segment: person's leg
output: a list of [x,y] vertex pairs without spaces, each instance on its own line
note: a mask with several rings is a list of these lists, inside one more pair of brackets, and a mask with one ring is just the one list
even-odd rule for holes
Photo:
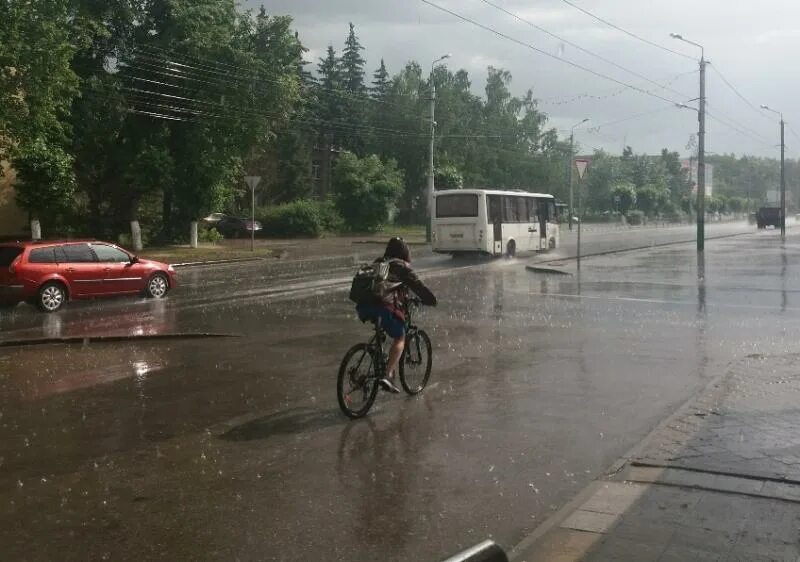
[[386,334],[393,339],[389,351],[387,362],[387,369],[385,374],[385,378],[381,380],[381,386],[386,390],[393,393],[399,393],[400,389],[393,383],[404,348],[405,344],[405,327],[404,322],[395,316],[389,311],[383,308],[381,315],[382,327]]
[[390,380],[394,379],[405,345],[405,335],[394,339],[390,347],[387,368],[387,376]]

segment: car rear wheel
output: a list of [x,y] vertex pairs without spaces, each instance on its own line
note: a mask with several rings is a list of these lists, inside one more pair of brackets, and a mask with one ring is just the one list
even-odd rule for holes
[[67,299],[67,291],[63,284],[56,282],[49,282],[42,286],[38,294],[37,303],[38,307],[44,312],[50,313],[55,312],[63,306]]
[[162,273],[156,273],[148,280],[145,292],[146,296],[149,298],[159,299],[165,297],[169,289],[169,283],[167,277]]

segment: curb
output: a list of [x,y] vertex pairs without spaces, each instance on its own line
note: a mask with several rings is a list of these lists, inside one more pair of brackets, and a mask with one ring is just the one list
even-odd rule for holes
[[526,270],[536,273],[547,274],[552,274],[566,276],[572,276],[573,274],[565,270],[559,269],[552,267],[542,267],[535,265],[526,265]]
[[260,261],[264,261],[272,259],[277,259],[279,258],[259,257],[254,257],[250,258],[236,258],[216,260],[200,261],[191,262],[173,263],[171,265],[176,268],[197,267],[201,266],[225,264],[240,263]]
[[[634,247],[583,254],[579,257],[582,259],[623,253],[640,251],[654,248],[665,247],[695,242],[695,239],[657,243]],[[569,260],[577,260],[578,256],[575,254],[552,259],[546,259],[530,265],[536,267],[557,262],[561,262]],[[752,232],[740,232],[742,233],[726,234],[705,237],[705,240],[715,240],[755,234]]]
[[67,345],[76,344],[103,343],[115,343],[133,341],[141,341],[185,339],[228,338],[236,338],[241,336],[235,334],[213,333],[176,333],[174,334],[136,335],[108,336],[81,336],[57,338],[35,338],[23,340],[12,340],[0,342],[0,348],[41,346],[44,345],[63,344]]

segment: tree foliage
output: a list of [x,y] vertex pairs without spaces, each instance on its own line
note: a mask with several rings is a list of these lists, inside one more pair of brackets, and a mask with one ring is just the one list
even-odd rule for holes
[[395,161],[383,162],[375,155],[360,159],[353,153],[344,153],[337,162],[333,179],[336,207],[350,230],[359,230],[374,231],[387,224],[403,189],[403,174],[398,170]]

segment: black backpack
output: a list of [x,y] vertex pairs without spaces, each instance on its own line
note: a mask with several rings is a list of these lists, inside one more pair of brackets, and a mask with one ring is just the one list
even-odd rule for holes
[[386,301],[391,294],[401,283],[393,282],[388,279],[390,265],[392,260],[384,260],[375,263],[362,265],[357,271],[353,278],[349,295],[350,300],[357,304],[378,304]]

